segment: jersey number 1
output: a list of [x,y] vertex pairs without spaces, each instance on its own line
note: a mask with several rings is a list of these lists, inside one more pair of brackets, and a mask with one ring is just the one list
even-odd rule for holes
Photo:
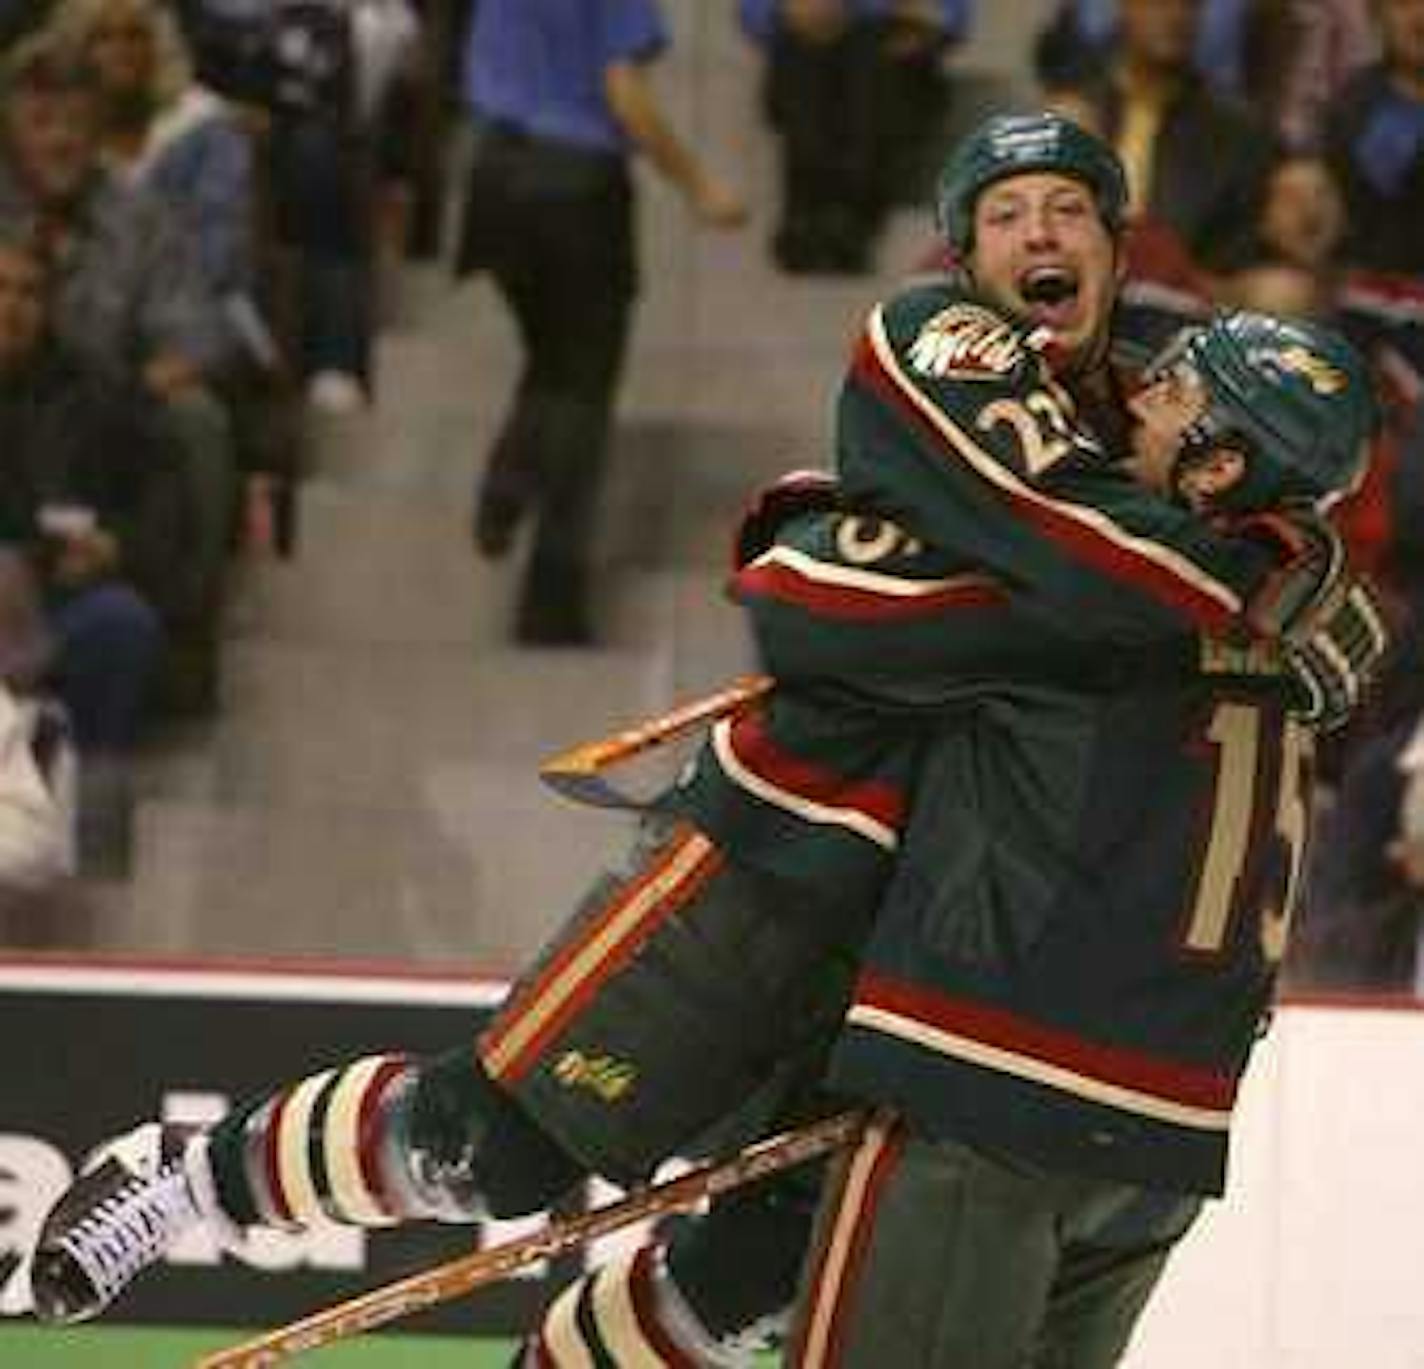
[[[1260,706],[1242,701],[1222,701],[1214,707],[1205,736],[1216,750],[1217,772],[1206,851],[1187,923],[1185,946],[1192,953],[1212,955],[1223,949],[1243,895],[1242,883],[1251,863],[1259,833],[1280,842],[1284,876],[1268,894],[1260,915],[1260,941],[1263,954],[1270,963],[1279,963],[1285,951],[1290,919],[1299,889],[1309,819],[1306,780],[1312,741],[1306,729],[1289,719],[1280,725],[1279,765],[1271,792],[1263,792],[1261,754],[1263,742],[1270,743],[1276,723],[1266,718]],[[1259,811],[1264,803],[1273,806],[1269,814]]]

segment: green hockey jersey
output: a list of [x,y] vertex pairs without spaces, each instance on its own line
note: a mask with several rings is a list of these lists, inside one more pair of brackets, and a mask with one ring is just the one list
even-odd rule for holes
[[[847,519],[803,521],[734,576],[730,592],[747,608],[764,665],[783,685],[765,706],[719,725],[669,800],[741,860],[790,879],[815,881],[829,898],[874,899],[898,843],[919,722],[911,716],[886,717],[884,683],[893,678],[907,706],[940,699],[969,680],[1103,677],[1146,668],[1170,642],[1196,631],[1236,630],[1253,591],[1277,565],[1273,549],[1218,529],[1136,485],[1110,461],[1024,335],[947,280],[917,287],[870,314],[842,389],[837,455],[847,495],[863,512]],[[950,627],[966,645],[948,679],[937,639]],[[1011,596],[1034,627],[1026,633],[1003,612]]]

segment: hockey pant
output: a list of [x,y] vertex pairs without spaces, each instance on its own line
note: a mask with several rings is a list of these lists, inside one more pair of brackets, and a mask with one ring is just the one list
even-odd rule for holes
[[235,1224],[300,1227],[317,1218],[377,1226],[413,1218],[471,1220],[484,1211],[509,1217],[548,1206],[590,1171],[624,1184],[647,1177],[660,1161],[681,1150],[738,1147],[766,1129],[819,1072],[821,1052],[841,1015],[864,927],[830,917],[809,891],[737,866],[695,828],[660,817],[649,818],[626,867],[597,881],[577,912],[518,983],[479,1041],[431,1059],[376,1055],[322,1071],[239,1108],[214,1129],[208,1150],[219,1202]]
[[803,1279],[788,1365],[803,1369],[876,1369],[889,1364],[935,1369],[1105,1369],[1116,1364],[1176,1242],[1201,1208],[1198,1197],[1054,1172],[1014,1158],[916,1134],[888,1113],[868,1126],[855,1150],[831,1166]]

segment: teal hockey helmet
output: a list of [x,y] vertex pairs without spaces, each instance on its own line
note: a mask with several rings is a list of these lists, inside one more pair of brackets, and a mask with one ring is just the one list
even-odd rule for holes
[[1105,225],[1115,236],[1123,224],[1128,198],[1128,186],[1122,165],[1112,147],[1067,118],[1047,111],[1041,113],[997,115],[988,119],[955,145],[939,176],[936,192],[936,216],[943,235],[961,259],[973,248],[974,206],[985,187],[1010,176],[1033,172],[1055,172],[1086,184],[1092,192]]
[[1207,325],[1187,330],[1149,370],[1149,377],[1184,364],[1200,378],[1208,394],[1208,408],[1188,436],[1188,447],[1239,445],[1248,453],[1251,502],[1261,505],[1285,498],[1326,500],[1352,491],[1362,478],[1379,416],[1368,365],[1356,348],[1338,333],[1316,324],[1239,311],[1217,317]]

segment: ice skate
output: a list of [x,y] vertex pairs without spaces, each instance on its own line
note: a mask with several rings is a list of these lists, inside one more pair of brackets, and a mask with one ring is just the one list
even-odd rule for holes
[[44,1322],[69,1323],[91,1319],[114,1301],[142,1271],[162,1258],[178,1237],[202,1220],[184,1164],[184,1152],[193,1130],[147,1123],[101,1148],[49,1213],[40,1232],[30,1274],[35,1315]]

